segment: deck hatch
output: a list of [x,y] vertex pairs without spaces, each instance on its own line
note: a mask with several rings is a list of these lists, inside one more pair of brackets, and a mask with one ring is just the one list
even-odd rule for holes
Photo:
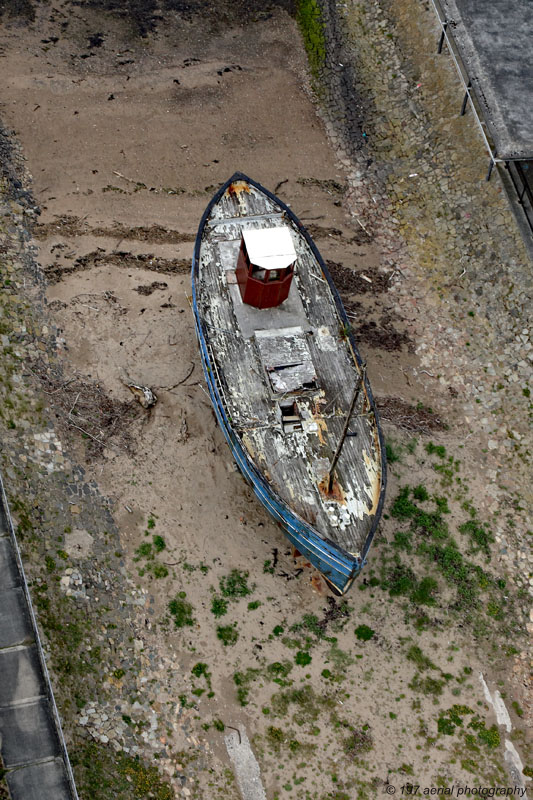
[[291,433],[302,430],[302,420],[297,403],[293,401],[282,401],[279,405],[281,416],[282,429],[284,433]]
[[273,393],[280,394],[292,393],[317,388],[317,379],[314,365],[304,331],[300,326],[295,328],[275,329],[254,332],[262,364],[269,379]]

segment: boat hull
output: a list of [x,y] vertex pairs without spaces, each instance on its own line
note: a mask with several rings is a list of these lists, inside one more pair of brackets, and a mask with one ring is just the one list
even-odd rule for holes
[[[380,497],[374,523],[361,554],[355,555],[348,553],[331,540],[324,537],[294,512],[271,487],[243,447],[228,416],[217,385],[216,370],[198,307],[197,296],[198,267],[203,230],[212,207],[235,180],[246,181],[275,201],[287,213],[311,246],[332,290],[339,315],[349,326],[342,304],[327,270],[314,244],[301,224],[289,208],[262,186],[241,173],[236,173],[217,193],[206,210],[200,224],[194,252],[192,271],[192,305],[203,370],[209,393],[218,422],[240,471],[253,490],[255,495],[272,517],[282,528],[289,541],[324,577],[332,590],[339,595],[346,593],[366,562],[366,558],[380,515],[384,497],[385,481],[385,466],[383,457]],[[381,431],[376,427],[382,451]],[[354,341],[351,345],[358,356]]]

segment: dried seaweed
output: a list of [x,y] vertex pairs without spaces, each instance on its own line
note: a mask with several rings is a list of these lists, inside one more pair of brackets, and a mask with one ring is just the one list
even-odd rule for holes
[[376,404],[380,415],[382,419],[387,420],[400,427],[410,432],[427,433],[437,430],[442,430],[446,428],[446,424],[439,416],[426,406],[414,406],[399,398],[391,397],[384,397],[380,398],[376,398]]
[[125,402],[111,397],[98,382],[76,376],[66,381],[59,371],[52,368],[39,359],[28,366],[32,374],[40,380],[42,388],[55,412],[58,426],[71,431],[77,430],[85,442],[87,459],[91,461],[101,457],[105,448],[110,447],[132,453],[134,449],[135,438],[131,429],[132,424],[144,414],[136,401]]

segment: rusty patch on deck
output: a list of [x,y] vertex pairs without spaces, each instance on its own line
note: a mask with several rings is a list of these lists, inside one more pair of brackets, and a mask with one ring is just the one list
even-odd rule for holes
[[317,426],[316,434],[318,437],[321,445],[325,445],[325,441],[324,434],[327,430],[327,422],[322,415],[317,403],[313,411],[311,411],[311,417]]
[[240,180],[231,183],[225,193],[229,196],[234,196],[238,198],[239,195],[243,193],[250,193],[250,185],[245,181]]
[[343,488],[338,482],[335,476],[332,482],[331,491],[328,491],[329,477],[329,472],[318,484],[319,491],[324,498],[329,501],[335,501],[342,505],[346,505],[346,496]]

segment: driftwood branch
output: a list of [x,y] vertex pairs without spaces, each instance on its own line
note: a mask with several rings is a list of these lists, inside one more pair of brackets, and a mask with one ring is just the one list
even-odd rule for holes
[[68,424],[80,431],[83,434],[87,436],[95,441],[99,444],[104,447],[109,446],[113,446],[97,438],[87,431],[75,424],[69,419]]
[[195,363],[191,361],[191,367],[186,376],[181,380],[177,383],[171,386],[165,387],[158,387],[160,391],[170,391],[185,383],[192,374],[195,368]]
[[113,174],[124,180],[133,184],[137,185],[141,182],[140,181],[132,179],[124,175],[118,171],[117,170],[113,170]]
[[236,731],[239,737],[239,744],[243,743],[242,742],[241,734],[239,729],[231,725],[226,724],[226,728]]
[[[45,393],[49,395],[53,395],[63,390],[69,385],[78,379],[76,378],[72,378],[66,382],[61,386],[59,388],[52,391],[42,390]],[[29,370],[35,375],[31,369]]]

